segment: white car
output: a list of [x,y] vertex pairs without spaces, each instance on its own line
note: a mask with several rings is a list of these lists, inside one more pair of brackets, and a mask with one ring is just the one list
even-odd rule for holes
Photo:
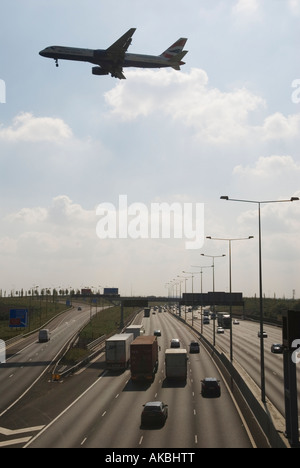
[[225,332],[223,327],[218,327],[217,330],[217,334],[224,334],[224,332]]

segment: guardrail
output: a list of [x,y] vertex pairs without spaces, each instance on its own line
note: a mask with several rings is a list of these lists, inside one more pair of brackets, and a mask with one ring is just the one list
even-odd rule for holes
[[95,348],[104,341],[105,341],[106,337],[106,335],[102,335],[102,336],[98,338],[92,342],[88,344],[87,344],[86,348],[91,351],[92,350]]
[[200,338],[202,343],[210,353],[213,359],[221,369],[224,376],[233,393],[246,420],[250,422],[252,426],[256,427],[256,432],[254,429],[253,434],[257,433],[258,437],[258,446],[264,445],[263,437],[267,438],[269,446],[273,448],[290,448],[287,440],[283,435],[285,427],[283,417],[269,401],[264,405],[259,399],[260,391],[258,387],[245,371],[236,363],[232,363],[224,353],[216,347],[197,330],[180,317],[173,314],[172,315],[193,330]]
[[[73,366],[68,368],[65,370],[58,372],[60,362],[63,356],[65,355],[66,351],[63,354],[60,359],[57,363],[52,373],[52,381],[59,381],[63,378],[78,371],[82,367],[83,367],[96,357],[99,354],[104,351],[105,347],[105,343],[106,339],[115,334],[117,330],[115,330],[109,335],[103,335],[86,346],[91,352],[93,348],[95,351],[90,354],[84,359],[77,363]],[[126,322],[122,332],[133,322],[135,318],[141,311],[137,311]],[[72,337],[68,344],[68,350],[71,345],[71,341],[74,342],[78,338],[80,331]]]

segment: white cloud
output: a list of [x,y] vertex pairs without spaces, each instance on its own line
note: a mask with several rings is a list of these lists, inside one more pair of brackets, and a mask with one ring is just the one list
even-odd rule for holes
[[35,224],[39,222],[44,222],[47,218],[47,210],[44,208],[38,207],[36,208],[24,208],[17,212],[18,213],[11,214],[7,217],[7,221],[12,222],[16,221],[30,225],[31,224]]
[[245,88],[236,89],[228,92],[223,92],[216,88],[209,87],[207,74],[203,70],[194,68],[188,73],[179,73],[163,70],[159,72],[149,70],[145,71],[130,72],[130,81],[118,85],[105,95],[106,101],[111,107],[113,117],[117,116],[124,120],[133,120],[139,117],[148,117],[153,114],[158,115],[163,115],[179,122],[186,127],[192,128],[198,138],[210,143],[218,144],[229,143],[244,138],[248,131],[248,118],[250,113],[264,106],[265,102],[261,97],[254,94]]
[[62,119],[47,117],[35,117],[30,113],[21,113],[14,118],[12,125],[8,127],[0,126],[0,140],[12,142],[14,141],[29,142],[53,142],[57,143],[72,137],[72,132],[70,128]]
[[51,206],[48,212],[50,222],[57,224],[63,224],[71,226],[78,225],[76,226],[81,226],[84,224],[89,223],[93,220],[95,216],[95,212],[90,211],[86,210],[80,205],[72,202],[72,200],[67,196],[63,195],[54,198]]
[[254,140],[260,143],[267,141],[291,141],[300,137],[300,113],[292,114],[286,116],[279,111],[265,117],[266,105],[265,100],[245,87],[236,88],[227,92],[210,86],[208,76],[204,70],[194,68],[188,73],[178,73],[166,70],[157,71],[149,70],[142,70],[128,72],[128,81],[119,83],[110,91],[106,93],[105,98],[111,109],[111,117],[127,121],[157,117],[159,120],[164,117],[185,127],[192,130],[197,139],[209,144],[217,145],[243,143],[247,141],[252,145]]
[[[96,238],[95,228],[96,226],[96,216],[94,211],[90,210],[86,210],[80,205],[72,202],[70,198],[66,196],[59,196],[54,198],[50,207],[23,208],[17,212],[7,216],[5,224],[7,232],[11,237],[17,243],[20,250],[26,256],[37,250],[47,253],[55,251],[59,251],[63,254],[64,250],[87,243]],[[3,246],[7,242],[3,236]],[[28,247],[24,250],[25,243]]]
[[275,139],[273,140],[281,139],[285,139],[290,138],[299,137],[300,129],[300,114],[290,115],[286,117],[280,112],[276,112],[276,113],[266,118],[263,127],[263,135],[265,139]]
[[288,4],[291,11],[295,16],[299,16],[300,14],[300,0],[288,0]]
[[236,4],[233,8],[233,14],[240,20],[247,21],[247,22],[255,20],[260,19],[261,15],[261,11],[260,7],[259,0],[238,0]]
[[267,157],[260,157],[254,166],[246,166],[244,167],[241,165],[236,166],[233,170],[233,174],[238,175],[245,177],[264,178],[268,178],[274,181],[274,177],[285,178],[289,176],[300,176],[300,164],[295,161],[291,156],[285,156],[274,155]]

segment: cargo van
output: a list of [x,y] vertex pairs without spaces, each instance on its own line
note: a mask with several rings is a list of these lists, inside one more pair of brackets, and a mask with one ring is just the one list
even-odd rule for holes
[[49,329],[43,329],[39,331],[39,343],[42,343],[50,341],[50,333]]

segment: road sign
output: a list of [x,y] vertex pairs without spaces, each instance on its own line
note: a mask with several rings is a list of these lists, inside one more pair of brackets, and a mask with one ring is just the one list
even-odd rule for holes
[[10,312],[9,327],[12,328],[26,328],[28,325],[28,310],[26,309],[11,309]]
[[181,305],[187,305],[191,306],[195,305],[200,306],[207,306],[220,305],[224,306],[226,305],[231,306],[229,305],[236,306],[243,306],[244,302],[243,301],[243,297],[242,293],[236,293],[214,292],[209,292],[204,294],[198,293],[184,293],[181,301]]
[[148,300],[146,299],[124,299],[123,302],[124,307],[138,307],[143,308],[148,306]]

